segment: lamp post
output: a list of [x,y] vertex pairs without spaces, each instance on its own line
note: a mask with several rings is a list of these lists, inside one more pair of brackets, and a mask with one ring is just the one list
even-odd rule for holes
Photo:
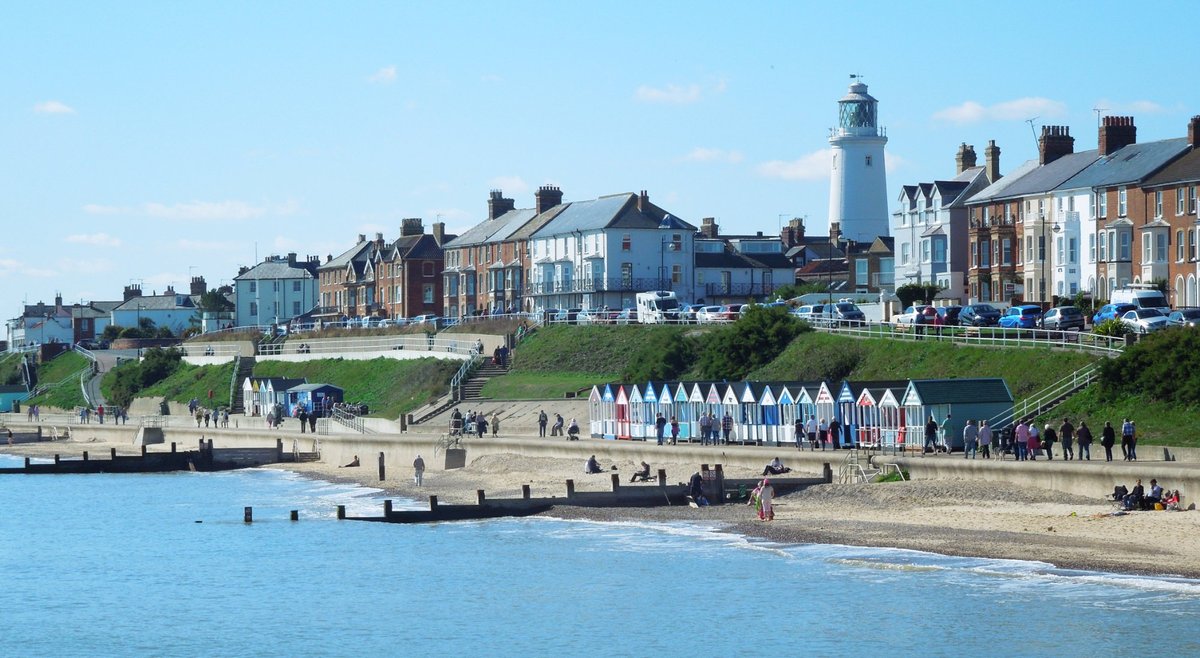
[[[1039,301],[1044,304],[1047,300],[1047,295],[1050,291],[1051,286],[1048,280],[1048,263],[1052,250],[1052,246],[1049,242],[1047,233],[1048,225],[1043,215],[1041,219],[1042,228],[1041,253],[1042,275],[1040,280]],[[1057,222],[1052,222],[1049,226],[1052,233],[1056,235],[1060,232],[1061,228]]]

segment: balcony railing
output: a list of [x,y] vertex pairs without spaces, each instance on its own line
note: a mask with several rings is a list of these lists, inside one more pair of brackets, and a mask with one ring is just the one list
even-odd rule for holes
[[528,295],[545,295],[563,293],[587,293],[611,291],[616,292],[642,292],[652,290],[671,290],[673,285],[670,279],[646,278],[617,278],[613,279],[577,279],[569,281],[540,281],[531,282],[526,290]]
[[870,274],[870,286],[877,288],[889,288],[895,285],[895,272],[877,272]]
[[739,296],[756,297],[769,295],[783,286],[771,283],[710,283],[705,285],[705,291],[708,296]]

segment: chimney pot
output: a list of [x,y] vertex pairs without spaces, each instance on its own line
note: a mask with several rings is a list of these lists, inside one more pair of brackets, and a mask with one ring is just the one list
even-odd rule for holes
[[515,200],[503,197],[502,190],[495,189],[490,192],[488,203],[488,219],[491,220],[501,216],[515,208]]
[[1189,122],[1188,131],[1188,142],[1191,147],[1194,148],[1200,147],[1200,125],[1200,115],[1192,117]]
[[989,183],[993,183],[1001,178],[1000,169],[1000,148],[995,144],[995,140],[989,140],[984,152],[985,162],[985,170]]
[[1102,124],[1099,129],[1098,146],[1101,157],[1108,156],[1127,145],[1136,144],[1136,128],[1133,117],[1121,116],[1107,116],[1102,118]]
[[561,189],[556,186],[548,185],[544,185],[539,188],[535,194],[535,200],[536,204],[535,213],[540,214],[562,204],[563,194]]

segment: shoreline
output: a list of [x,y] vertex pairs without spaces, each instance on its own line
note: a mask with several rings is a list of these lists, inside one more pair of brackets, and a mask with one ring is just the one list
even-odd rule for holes
[[[1056,568],[1159,577],[1177,577],[1200,580],[1200,543],[1193,540],[1200,531],[1200,512],[1138,512],[1114,516],[1115,506],[1106,500],[1002,483],[973,480],[919,480],[876,484],[817,485],[776,499],[776,521],[760,523],[747,505],[734,503],[697,509],[683,506],[640,508],[603,508],[556,506],[538,516],[599,522],[693,522],[718,525],[720,531],[781,544],[817,544],[913,550],[949,556],[1029,561],[1049,564]],[[634,463],[605,463],[605,474],[584,476],[579,460],[506,454],[478,457],[459,470],[426,470],[424,487],[413,486],[411,468],[391,468],[387,481],[379,482],[376,470],[369,467],[346,468],[322,462],[274,464],[265,468],[290,471],[304,478],[373,488],[387,495],[420,501],[433,494],[443,503],[474,503],[477,489],[485,489],[489,498],[520,498],[522,485],[528,485],[539,495],[565,495],[565,479],[574,479],[577,491],[608,491],[613,465],[624,481],[635,469]],[[48,457],[67,446],[135,453],[128,444],[95,442],[0,445],[2,451],[17,456]],[[670,461],[666,454],[654,468],[667,467],[672,488],[698,466]],[[745,468],[726,471],[731,478],[761,477]]]

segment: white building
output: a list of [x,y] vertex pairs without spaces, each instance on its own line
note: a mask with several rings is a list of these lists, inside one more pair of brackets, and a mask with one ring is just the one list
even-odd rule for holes
[[647,192],[638,194],[626,193],[567,203],[550,209],[554,216],[529,236],[531,264],[526,294],[531,309],[568,308],[626,308],[634,306],[636,293],[657,290],[674,290],[681,301],[688,302],[697,298],[694,282],[694,237],[696,228],[650,203]]
[[125,301],[111,312],[111,324],[124,328],[140,327],[143,320],[150,320],[155,328],[168,328],[174,336],[180,336],[185,329],[199,325],[201,317],[197,305],[199,297],[175,292],[169,287],[165,294],[133,297]]
[[305,261],[298,261],[295,253],[289,253],[287,257],[269,256],[262,262],[238,275],[234,280],[235,292],[235,306],[234,321],[236,326],[251,326],[283,323],[309,312],[317,306],[318,290],[317,268],[320,264],[319,257],[311,257]]
[[877,100],[867,93],[867,85],[857,81],[850,85],[848,94],[839,100],[839,126],[831,130],[829,141],[833,152],[829,212],[830,226],[839,225],[844,238],[860,242],[871,243],[877,236],[888,235],[889,223],[884,152],[887,139],[877,122]]

